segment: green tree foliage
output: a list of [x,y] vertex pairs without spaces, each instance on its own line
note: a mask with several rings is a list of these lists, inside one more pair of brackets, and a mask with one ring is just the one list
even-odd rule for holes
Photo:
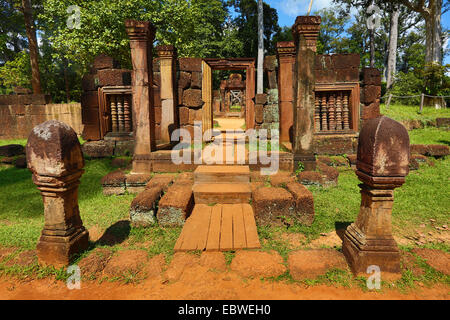
[[15,5],[15,2],[11,0],[1,0],[0,5],[0,64],[15,59],[17,54],[21,52],[27,45],[25,33],[23,14],[20,13]]
[[322,20],[320,31],[317,44],[317,51],[319,54],[342,53],[344,49],[343,45],[345,44],[344,40],[346,37],[345,33],[345,28],[350,20],[350,16],[346,14],[340,15],[338,10],[325,8],[315,12],[313,14],[321,16]]
[[281,27],[278,32],[274,35],[272,40],[275,47],[277,42],[286,41],[291,41],[293,40],[292,29],[291,27],[288,27],[284,26],[286,27]]
[[16,54],[14,60],[7,61],[3,66],[0,66],[0,86],[3,87],[3,93],[9,93],[13,91],[14,87],[18,86],[27,88],[31,88],[31,83],[30,78],[31,70],[30,61],[28,53],[24,50]]
[[[45,31],[56,51],[69,60],[76,61],[85,67],[98,53],[105,53],[114,56],[125,66],[130,66],[130,56],[129,43],[124,26],[124,21],[128,19],[149,20],[156,26],[156,42],[163,44],[172,44],[176,46],[180,56],[197,56],[201,57],[220,56],[224,42],[228,51],[233,44],[233,32],[225,27],[228,15],[225,3],[220,0],[166,0],[154,1],[132,0],[84,0],[80,1],[66,0],[44,0],[44,11],[40,16],[46,23]],[[81,28],[68,28],[66,23],[69,15],[66,11],[69,6],[77,4],[81,9]]]
[[[258,44],[258,36],[257,32],[258,28],[257,0],[230,0],[229,5],[234,7],[235,10],[238,14],[234,21],[237,28],[237,37],[243,44],[243,53],[236,52],[236,56],[255,57],[257,56]],[[278,24],[278,15],[276,9],[270,7],[267,3],[263,3],[264,47],[267,55],[272,55],[276,53],[276,42],[273,41],[274,36],[280,32],[281,30]]]

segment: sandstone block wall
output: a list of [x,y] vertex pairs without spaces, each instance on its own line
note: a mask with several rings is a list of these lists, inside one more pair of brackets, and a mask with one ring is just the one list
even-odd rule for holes
[[333,55],[317,55],[315,61],[315,68],[314,66],[316,80],[316,84],[325,83],[330,84],[340,82],[358,82],[360,79],[360,73],[359,68],[360,62],[360,58],[359,54],[335,54]]
[[45,104],[46,98],[41,97],[33,100],[35,95],[31,95],[4,97],[7,95],[0,95],[0,139],[23,139],[27,138],[34,127],[48,120],[58,120],[64,122],[74,129],[77,134],[81,135],[83,129],[81,111],[81,106],[79,103],[69,104]]
[[93,62],[89,74],[84,75],[82,79],[82,86],[83,92],[81,98],[82,122],[84,126],[82,135],[85,140],[99,140],[101,137],[100,126],[99,109],[98,88],[108,86],[131,86],[131,70],[125,69],[121,69],[118,63],[113,58],[106,55],[98,55]]

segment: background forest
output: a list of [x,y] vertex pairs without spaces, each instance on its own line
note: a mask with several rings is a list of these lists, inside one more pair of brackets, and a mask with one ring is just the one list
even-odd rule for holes
[[[125,19],[151,20],[157,28],[155,44],[172,44],[177,47],[179,56],[204,57],[257,57],[258,42],[257,0],[138,0],[1,0],[0,8],[0,93],[12,93],[15,87],[31,88],[35,93],[41,92],[51,94],[53,102],[79,101],[81,93],[81,78],[96,55],[106,53],[116,58],[124,68],[131,68],[129,44],[123,23]],[[318,54],[347,53],[360,53],[362,66],[372,66],[382,70],[384,77],[383,95],[388,91],[394,95],[407,96],[423,93],[433,95],[450,95],[449,65],[443,63],[448,53],[448,30],[442,26],[441,18],[450,8],[449,2],[445,0],[402,0],[380,1],[352,0],[333,0],[333,6],[311,13],[323,17],[318,46]],[[277,10],[264,2],[264,46],[266,55],[275,55],[276,42],[292,40],[290,27],[280,27]],[[373,30],[368,29],[367,20],[373,18],[372,3],[379,7],[379,26]],[[404,104],[417,104],[419,98],[399,101]]]

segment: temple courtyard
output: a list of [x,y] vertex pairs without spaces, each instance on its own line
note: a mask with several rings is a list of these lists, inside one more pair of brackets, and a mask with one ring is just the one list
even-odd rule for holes
[[[367,289],[367,277],[353,276],[342,253],[342,239],[344,230],[355,218],[360,206],[359,183],[349,156],[319,156],[317,160],[337,170],[339,174],[336,185],[326,187],[315,185],[307,186],[314,198],[315,220],[310,226],[287,219],[268,225],[258,225],[257,232],[260,248],[254,249],[229,248],[223,251],[175,250],[183,228],[152,225],[144,228],[130,224],[130,206],[137,195],[126,192],[119,195],[105,196],[100,180],[109,173],[119,169],[129,172],[131,157],[86,158],[85,170],[79,189],[79,208],[83,223],[89,233],[89,247],[71,263],[82,269],[81,290],[69,290],[65,284],[69,276],[65,268],[45,267],[38,264],[36,245],[44,222],[41,196],[32,181],[30,171],[19,167],[21,156],[14,156],[16,165],[2,157],[0,189],[0,299],[241,299],[448,299],[449,271],[449,199],[448,187],[450,160],[446,157],[422,156],[414,165],[403,186],[395,191],[395,202],[392,214],[392,232],[400,250],[401,274],[393,277],[382,278],[381,288],[377,290]],[[295,173],[281,172],[272,176],[262,176],[253,172],[249,175],[253,193],[258,187],[286,188],[286,184],[298,180]],[[429,128],[409,130],[412,143],[439,143],[430,139],[429,130],[439,131],[438,139],[448,139],[448,131],[442,128]],[[170,177],[173,182],[194,178],[192,173],[155,173],[149,181]],[[2,140],[0,146],[13,143],[25,145],[26,140]]]

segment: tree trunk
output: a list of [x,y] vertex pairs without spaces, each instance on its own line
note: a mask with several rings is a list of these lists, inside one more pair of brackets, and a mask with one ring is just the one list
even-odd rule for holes
[[259,94],[263,93],[263,73],[264,53],[264,42],[263,33],[264,29],[263,20],[263,2],[262,0],[258,0],[258,51],[257,74],[257,94]]
[[441,18],[442,0],[430,0],[429,7],[429,14],[425,14],[426,40],[426,48],[425,63],[428,64],[436,63],[438,64],[442,64],[442,50],[441,27]]
[[370,29],[369,32],[370,57],[370,67],[373,68],[375,67],[375,38],[374,40],[375,33],[375,29]]
[[22,8],[24,17],[26,32],[28,40],[29,48],[30,59],[31,65],[32,77],[31,81],[34,94],[38,94],[42,93],[41,87],[40,70],[39,72],[38,57],[39,55],[38,50],[38,46],[36,34],[36,30],[32,13],[31,0],[22,0]]
[[66,98],[66,102],[69,103],[70,103],[70,90],[68,74],[68,64],[67,59],[64,58],[64,80],[65,84]]
[[388,56],[386,84],[388,91],[392,86],[394,80],[394,76],[396,71],[397,47],[398,34],[398,30],[399,10],[395,8],[391,14],[390,21],[390,31]]

